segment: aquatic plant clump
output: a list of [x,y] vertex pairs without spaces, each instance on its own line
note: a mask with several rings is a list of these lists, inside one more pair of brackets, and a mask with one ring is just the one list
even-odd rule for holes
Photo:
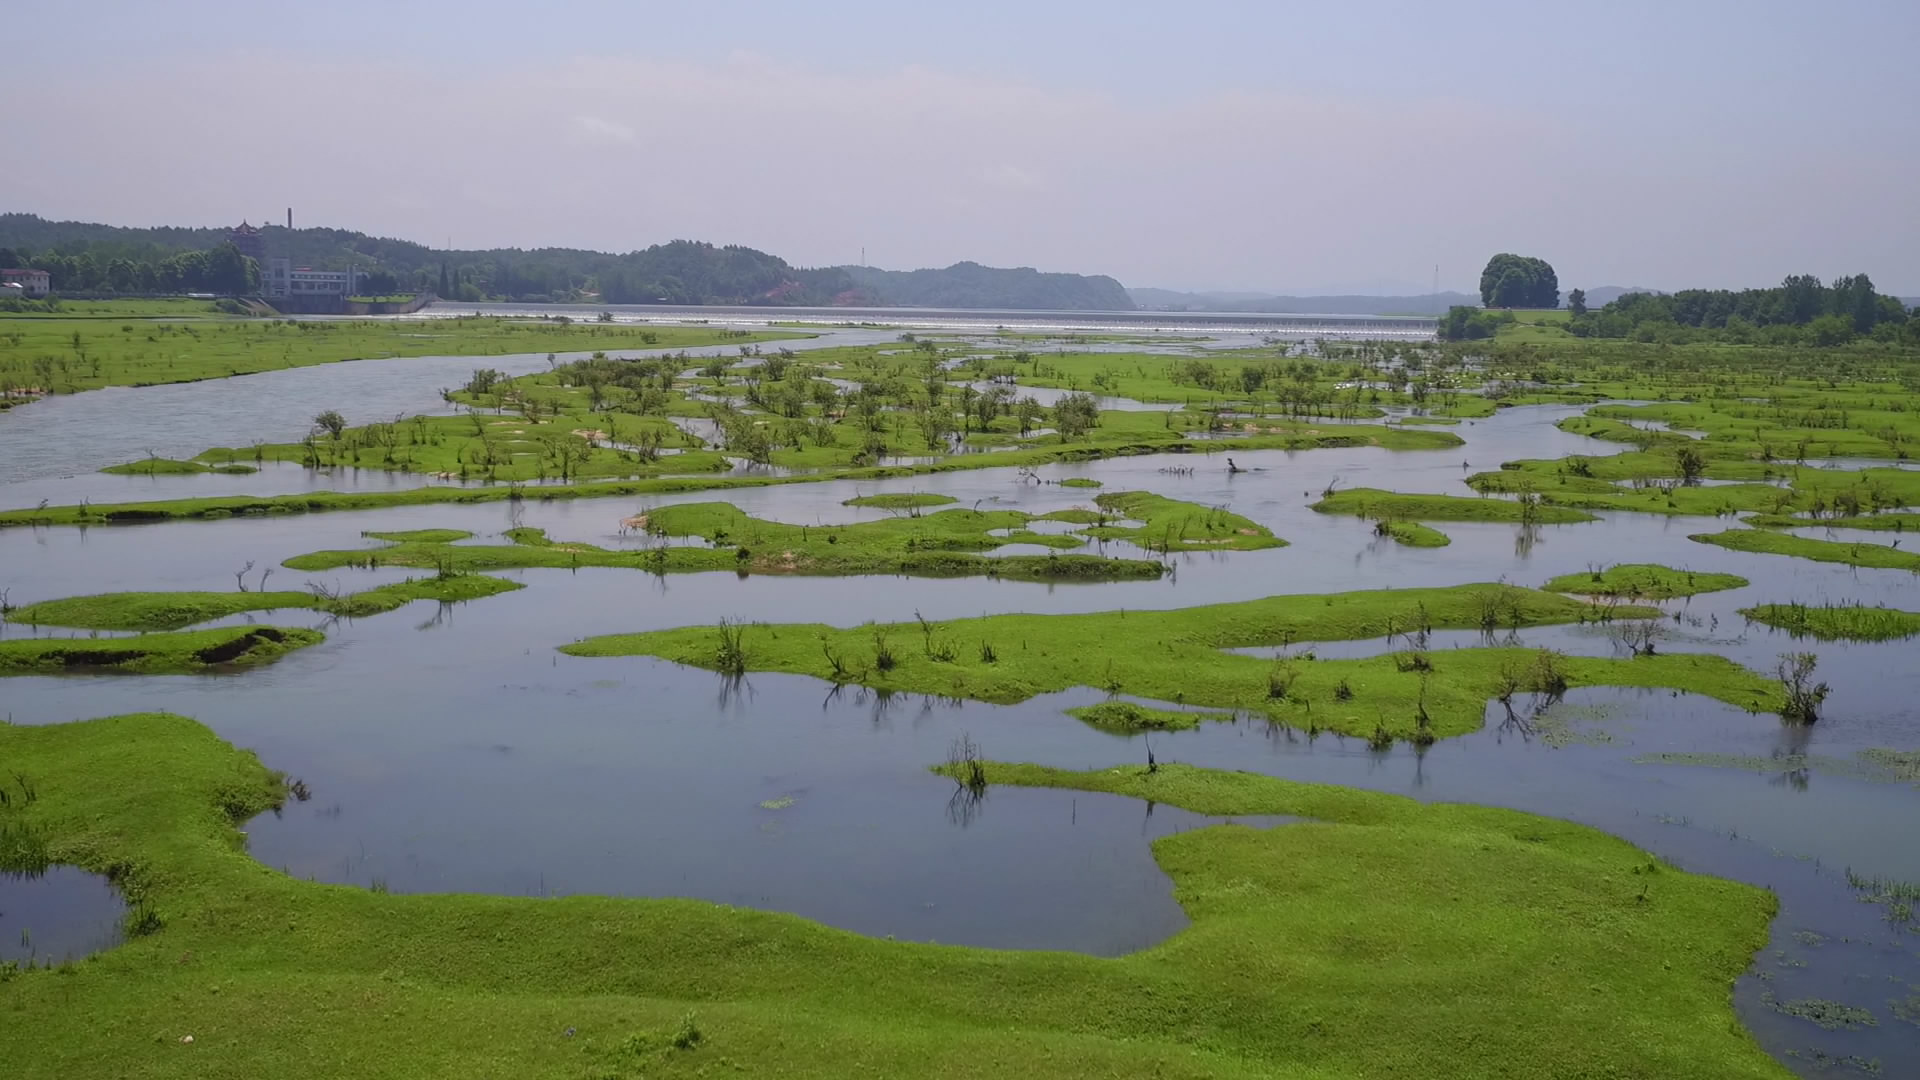
[[1111,701],[1089,706],[1070,708],[1067,713],[1091,727],[1114,734],[1128,735],[1151,731],[1187,730],[1198,726],[1204,722],[1226,722],[1234,719],[1234,714],[1202,711],[1180,711],[1154,708],[1124,701]]
[[1431,548],[1449,546],[1452,540],[1445,533],[1420,523],[1383,518],[1375,521],[1374,534],[1379,537],[1390,540],[1403,546]]
[[[1164,837],[1153,848],[1192,924],[1148,952],[1119,958],[917,944],[858,936],[789,915],[684,900],[405,895],[311,883],[257,864],[237,827],[287,797],[284,779],[187,718],[145,714],[38,727],[0,727],[0,760],[35,778],[39,799],[0,810],[0,824],[40,835],[50,858],[117,878],[126,897],[151,915],[146,931],[93,962],[0,980],[9,1065],[27,1075],[272,1076],[311,1061],[311,1030],[260,1017],[324,1017],[326,1044],[367,1076],[625,1076],[721,1069],[746,1075],[939,1077],[1043,1072],[1070,1080],[1120,1076],[1308,1080],[1331,1076],[1693,1076],[1780,1080],[1789,1076],[1738,1025],[1727,989],[1765,943],[1774,900],[1762,889],[1676,870],[1597,830],[1525,814],[1175,765],[1077,773],[964,759],[984,786],[1041,786],[1103,792],[1221,816],[1288,815],[1315,821],[1264,829],[1225,825]],[[1395,957],[1390,977],[1354,957]],[[382,960],[369,962],[365,941],[383,942]]]

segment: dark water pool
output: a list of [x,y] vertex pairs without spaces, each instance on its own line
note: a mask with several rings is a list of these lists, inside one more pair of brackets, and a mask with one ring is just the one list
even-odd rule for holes
[[35,873],[0,871],[0,963],[57,965],[117,945],[122,938],[126,905],[105,878],[73,867],[56,865]]

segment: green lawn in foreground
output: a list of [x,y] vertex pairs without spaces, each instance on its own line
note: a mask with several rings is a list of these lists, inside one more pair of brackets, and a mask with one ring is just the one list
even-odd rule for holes
[[[561,648],[571,655],[608,657],[644,655],[721,671],[781,671],[883,689],[1005,703],[1079,686],[1180,704],[1254,711],[1296,728],[1419,740],[1479,730],[1487,703],[1508,683],[1524,691],[1537,684],[1543,651],[1513,648],[1458,649],[1426,654],[1407,647],[1370,658],[1272,660],[1220,650],[1327,640],[1369,639],[1425,629],[1514,628],[1600,618],[1600,608],[1555,594],[1499,585],[1466,586],[1291,596],[1161,611],[1126,611],[1081,615],[1000,615],[932,623],[838,628],[814,623],[741,626],[731,647],[719,628],[706,626],[589,638]],[[1751,710],[1772,710],[1780,700],[1775,684],[1716,654],[1676,654],[1618,660],[1554,655],[1548,661],[1565,685],[1656,686],[1698,692]],[[1630,608],[1612,613],[1617,618],[1656,617],[1658,609]]]
[[1635,599],[1660,600],[1745,587],[1750,581],[1737,575],[1670,568],[1653,564],[1617,564],[1583,573],[1568,574],[1553,578],[1542,587],[1548,591],[1593,596],[1617,596]]
[[266,626],[246,626],[176,633],[156,633],[109,639],[35,638],[0,640],[0,676],[106,672],[149,674],[190,674],[269,662],[293,650],[320,643],[325,637],[315,630]]
[[128,943],[66,969],[0,976],[0,1043],[10,1078],[130,1076],[227,1080],[275,1076],[595,1078],[716,1076],[960,1078],[1016,1075],[1307,1080],[1563,1080],[1570,1077],[1788,1078],[1736,1021],[1728,988],[1764,943],[1775,901],[1758,888],[1682,872],[1595,830],[1531,815],[1177,766],[1078,773],[988,764],[989,785],[1025,784],[1105,791],[1215,814],[1307,815],[1318,823],[1202,829],[1160,839],[1152,848],[1193,924],[1163,944],[1124,959],[922,945],[860,937],[790,916],[681,900],[396,895],[296,881],[249,858],[235,823],[283,798],[282,779],[188,718],[146,714],[40,727],[0,727],[0,759],[30,779],[39,796],[0,807],[0,858],[21,869],[59,862],[114,874],[142,918]]

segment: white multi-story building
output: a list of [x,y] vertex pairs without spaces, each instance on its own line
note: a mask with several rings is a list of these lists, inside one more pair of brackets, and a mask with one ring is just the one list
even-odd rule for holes
[[288,258],[269,258],[263,270],[262,292],[269,299],[295,297],[336,297],[343,298],[355,295],[360,280],[365,277],[365,272],[352,269],[341,271],[315,270],[303,267],[293,267]]
[[45,270],[22,268],[15,269],[0,269],[0,281],[10,285],[18,285],[27,298],[42,298],[48,295],[51,290],[49,273]]

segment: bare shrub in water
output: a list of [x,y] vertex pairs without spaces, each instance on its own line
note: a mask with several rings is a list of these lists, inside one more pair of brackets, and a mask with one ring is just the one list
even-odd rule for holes
[[946,761],[947,771],[960,787],[977,796],[985,792],[988,783],[979,748],[969,735],[963,734],[953,740],[949,747]]
[[1779,715],[1789,723],[1809,724],[1817,722],[1819,709],[1830,689],[1825,682],[1813,682],[1813,674],[1818,662],[1814,653],[1782,653],[1776,667],[1776,675],[1781,685],[1785,699]]

